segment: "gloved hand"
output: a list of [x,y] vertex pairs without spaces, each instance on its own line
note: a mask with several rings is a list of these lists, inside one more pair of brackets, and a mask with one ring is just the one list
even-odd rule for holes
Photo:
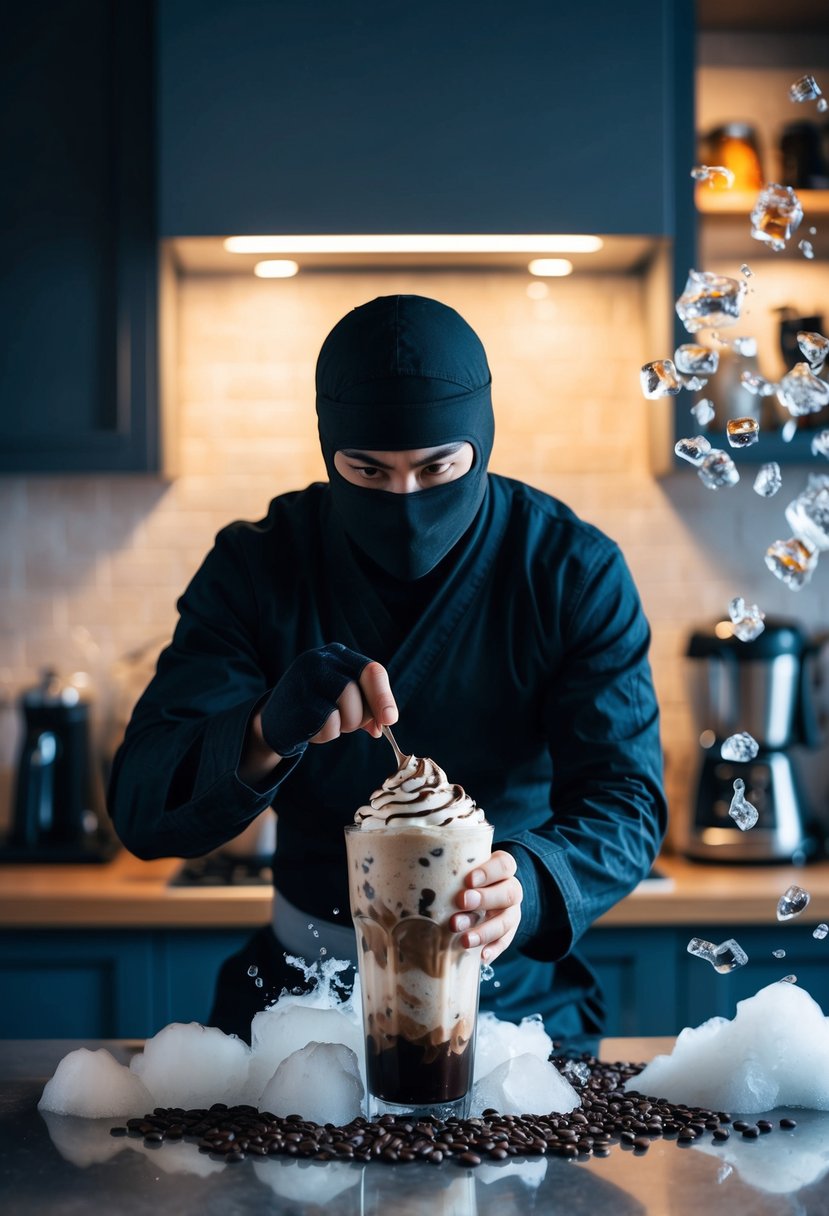
[[[261,728],[265,743],[283,758],[302,753],[310,739],[317,734],[338,707],[337,703],[348,684],[358,681],[362,671],[372,660],[337,642],[300,654],[288,668],[260,710]],[[365,716],[370,718],[372,706]]]

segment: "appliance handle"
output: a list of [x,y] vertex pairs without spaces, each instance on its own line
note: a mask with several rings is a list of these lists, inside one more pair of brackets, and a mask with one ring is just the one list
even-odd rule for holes
[[820,746],[822,738],[813,701],[810,676],[810,657],[817,654],[829,637],[829,633],[818,639],[813,639],[806,645],[801,656],[799,678],[798,703],[798,721],[800,742],[811,748],[816,748]]

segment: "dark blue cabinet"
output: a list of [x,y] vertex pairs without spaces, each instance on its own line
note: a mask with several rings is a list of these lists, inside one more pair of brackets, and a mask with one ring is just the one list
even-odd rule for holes
[[153,4],[120,4],[112,0],[45,0],[38,4],[5,6],[0,56],[3,188],[0,192],[0,326],[0,472],[157,471],[161,461],[156,373],[156,262],[153,121]]
[[634,11],[611,0],[597,0],[589,7],[538,0],[511,6],[489,0],[429,0],[409,5],[381,0],[280,5],[263,0],[164,0],[159,9],[159,115],[160,231],[162,236],[286,233],[586,232],[674,235],[677,231],[677,195],[686,183],[693,150],[693,5],[690,0],[641,0]]

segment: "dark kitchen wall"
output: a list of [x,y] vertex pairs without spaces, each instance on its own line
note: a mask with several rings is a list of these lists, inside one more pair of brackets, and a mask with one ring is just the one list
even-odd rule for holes
[[158,21],[160,226],[162,236],[242,233],[419,232],[579,232],[675,234],[675,187],[686,178],[693,151],[693,6],[690,0],[641,0],[633,5],[601,0],[586,5],[537,0],[515,5],[483,0],[373,0],[276,3],[271,0],[161,0]]

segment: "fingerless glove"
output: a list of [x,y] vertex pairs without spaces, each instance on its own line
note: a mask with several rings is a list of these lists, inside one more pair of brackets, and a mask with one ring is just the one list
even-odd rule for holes
[[304,652],[296,658],[273,689],[259,713],[263,737],[273,751],[284,757],[300,754],[306,749],[308,741],[319,731],[336,706],[339,697],[349,682],[357,680],[371,659],[338,643],[331,644]]

